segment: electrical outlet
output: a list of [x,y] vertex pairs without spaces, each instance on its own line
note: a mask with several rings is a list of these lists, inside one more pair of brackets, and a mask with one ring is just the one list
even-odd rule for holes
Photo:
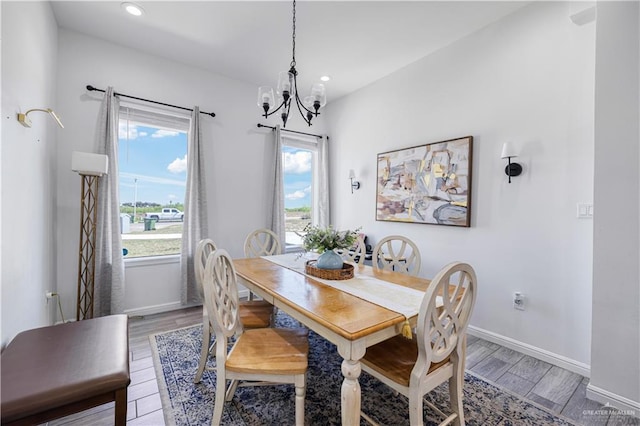
[[525,299],[523,294],[519,292],[515,292],[514,294],[513,303],[513,308],[519,310],[525,310]]

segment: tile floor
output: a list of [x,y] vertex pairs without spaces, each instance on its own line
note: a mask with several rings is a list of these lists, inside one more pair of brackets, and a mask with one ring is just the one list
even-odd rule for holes
[[[581,425],[596,426],[640,425],[640,419],[629,416],[612,414],[598,403],[585,398],[588,379],[579,375],[504,347],[473,336],[468,336],[467,347],[467,368],[477,375],[495,383],[558,414],[574,420]],[[197,307],[130,319],[131,384],[128,391],[128,418],[127,425],[134,426],[144,425],[153,426],[164,426],[164,421],[148,335],[197,324],[201,321],[201,308]],[[51,422],[48,425],[111,425],[113,421],[113,404],[108,404]]]

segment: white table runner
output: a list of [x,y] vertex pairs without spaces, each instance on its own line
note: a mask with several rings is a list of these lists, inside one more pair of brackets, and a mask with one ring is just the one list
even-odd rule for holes
[[346,280],[328,280],[305,274],[305,265],[307,261],[318,257],[311,253],[301,256],[295,253],[288,254],[262,257],[264,259],[307,276],[329,286],[403,315],[408,319],[418,314],[425,292],[406,287],[365,275],[357,274],[357,267],[354,272],[354,278]]

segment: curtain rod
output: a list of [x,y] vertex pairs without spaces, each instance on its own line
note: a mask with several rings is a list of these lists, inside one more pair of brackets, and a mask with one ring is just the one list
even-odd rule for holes
[[[310,136],[321,138],[324,136],[320,135],[290,130],[282,128],[281,131],[289,132],[294,133]],[[257,126],[259,128],[263,128],[261,127],[268,128],[274,130],[275,130],[275,127],[265,125],[258,123]]]
[[[189,111],[193,111],[193,109],[174,105],[160,102],[142,98],[137,97],[123,94],[122,93],[114,92],[114,95],[117,96],[125,97],[138,100],[147,102],[161,105],[175,108]],[[90,91],[94,91],[105,92],[105,90],[99,89],[91,85],[86,85],[86,89]],[[211,117],[215,117],[215,113],[211,112],[212,113],[201,111],[199,112],[202,114],[210,115]]]

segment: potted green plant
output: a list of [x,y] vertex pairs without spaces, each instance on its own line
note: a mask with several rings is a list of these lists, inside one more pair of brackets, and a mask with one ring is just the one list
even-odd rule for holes
[[328,227],[321,227],[311,226],[306,229],[306,233],[303,237],[303,246],[305,250],[320,253],[316,266],[321,269],[341,269],[343,265],[343,261],[341,256],[334,251],[337,249],[347,249],[353,246],[356,240],[360,228],[353,230],[339,231],[335,229],[331,225]]

